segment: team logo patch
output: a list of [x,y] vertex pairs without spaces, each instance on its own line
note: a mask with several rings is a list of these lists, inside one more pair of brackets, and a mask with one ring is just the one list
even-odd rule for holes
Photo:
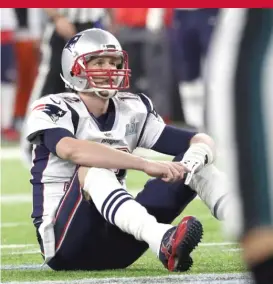
[[72,52],[72,50],[79,39],[81,38],[82,34],[78,35],[76,35],[73,37],[66,43],[65,48],[66,48]]
[[66,113],[67,112],[63,110],[59,107],[55,105],[49,104],[39,104],[41,105],[37,105],[33,110],[39,110],[47,114],[55,124],[59,119],[59,118],[63,117]]

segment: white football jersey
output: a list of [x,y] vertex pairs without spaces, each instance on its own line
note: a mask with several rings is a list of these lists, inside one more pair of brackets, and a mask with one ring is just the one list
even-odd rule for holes
[[[137,147],[150,148],[155,144],[164,129],[165,125],[162,119],[155,111],[150,99],[143,94],[137,95],[130,93],[119,93],[111,99],[112,108],[107,117],[104,129],[102,129],[99,122],[93,115],[89,113],[85,105],[78,95],[73,93],[61,93],[59,94],[49,95],[38,100],[31,106],[31,112],[28,118],[27,127],[27,136],[30,142],[34,144],[33,153],[33,166],[31,172],[33,177],[32,181],[34,193],[34,208],[33,217],[37,217],[45,214],[53,207],[57,206],[64,192],[66,185],[70,180],[75,170],[76,165],[68,161],[63,160],[48,150],[45,146],[41,144],[41,134],[43,130],[55,128],[64,128],[70,131],[76,138],[98,142],[120,150],[132,153]],[[117,170],[116,174],[121,183],[121,185],[125,187],[124,181],[125,171]]]

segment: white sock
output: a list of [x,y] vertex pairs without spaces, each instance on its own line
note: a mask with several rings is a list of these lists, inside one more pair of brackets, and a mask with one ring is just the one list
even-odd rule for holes
[[198,79],[191,82],[183,82],[179,83],[179,92],[183,107],[183,111],[186,123],[199,129],[203,127],[204,125],[204,85],[201,79]]
[[123,231],[132,235],[138,240],[147,242],[152,250],[157,256],[159,251],[162,238],[167,230],[173,227],[172,225],[158,223],[154,216],[150,215],[144,207],[134,200],[132,196],[124,189],[122,188],[113,171],[105,169],[95,168],[90,168],[86,176],[83,189],[89,193],[97,209],[107,221],[117,226]]
[[11,83],[3,83],[2,81],[1,86],[1,126],[3,129],[12,127],[13,121],[14,108],[15,98],[15,85]]
[[212,213],[217,219],[222,220],[226,220],[232,209],[231,204],[232,200],[231,194],[227,188],[228,183],[226,175],[222,172],[217,169],[213,164],[212,164],[205,167],[197,173],[193,175],[192,179],[189,185],[193,190],[197,192],[200,198],[208,207]]

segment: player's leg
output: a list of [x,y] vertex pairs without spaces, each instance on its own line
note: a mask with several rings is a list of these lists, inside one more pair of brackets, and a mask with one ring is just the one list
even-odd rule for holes
[[[48,231],[42,227],[41,223],[38,225],[36,220],[37,234],[43,256],[47,257],[47,254],[51,248],[50,246],[53,242],[53,249],[55,246],[55,256],[47,263],[53,270],[91,270],[107,268],[107,258],[103,249],[104,240],[106,233],[106,223],[107,223],[99,213],[93,203],[86,200],[82,193],[78,178],[77,171],[72,178],[63,197],[60,202],[55,215],[54,228],[54,235],[53,241],[50,236],[50,230]],[[43,243],[40,236],[44,236],[43,239]]]
[[[185,203],[186,198],[185,197],[185,193],[188,193],[189,189],[197,193],[200,198],[210,210],[213,216],[220,220],[225,220],[232,209],[229,202],[233,202],[233,195],[229,192],[227,187],[228,183],[227,176],[222,172],[213,164],[212,164],[205,167],[201,170],[198,173],[194,174],[188,187],[184,185],[184,182],[180,183],[177,188],[181,188],[186,192],[182,194],[180,190],[177,191],[182,195],[183,205],[184,203],[187,205],[188,203]],[[184,153],[181,153],[175,157],[174,157],[173,161],[180,161],[183,159]],[[156,182],[164,184],[160,179]],[[175,198],[172,199],[175,201]]]
[[[237,62],[237,67],[235,81],[235,90],[234,97],[235,101],[236,123],[236,134],[238,146],[238,159],[240,196],[243,201],[244,236],[242,240],[242,245],[244,249],[244,257],[248,265],[254,271],[254,277],[258,283],[273,283],[273,181],[272,177],[273,171],[273,154],[272,109],[273,103],[272,96],[273,86],[272,82],[273,46],[273,13],[272,9],[248,9],[246,16],[246,25],[244,29]],[[243,107],[244,113],[240,112]]]
[[[184,181],[181,181],[173,183],[168,183],[164,182],[160,179],[154,179],[149,180],[145,185],[143,190],[136,196],[135,200],[144,207],[145,207],[149,214],[153,215],[159,223],[171,224],[177,216],[178,217],[185,208],[197,195],[189,186],[184,185]],[[143,242],[138,242],[129,235],[126,235],[117,230],[113,227],[111,230],[115,245],[110,249],[113,254],[119,254],[120,258],[119,263],[124,265],[124,267],[128,266],[138,259],[146,250],[149,247]],[[181,154],[174,158],[177,161],[182,160],[184,154]],[[191,264],[192,262],[191,257],[184,261]],[[122,251],[119,249],[122,245],[125,249]]]
[[[196,192],[192,190],[189,186],[185,185],[183,180],[173,183],[167,183],[157,178],[153,178],[148,180],[143,189],[136,197],[136,201],[145,207],[149,213],[156,217],[157,221],[165,223],[171,223],[175,218],[179,216],[186,207],[196,196]],[[177,161],[182,160],[183,154],[177,156],[174,160]]]
[[[85,201],[84,199],[76,172],[65,194],[60,203],[56,213],[54,229],[56,254],[47,264],[54,270],[94,270],[120,268],[126,267],[136,260],[148,247],[146,243],[138,240],[133,236],[122,231],[105,220],[92,202]],[[177,240],[179,245],[183,244],[184,231],[187,231],[187,236],[193,238],[181,248],[175,246],[175,251],[180,253],[178,264],[174,265],[173,260],[167,268],[171,270],[177,269],[182,270],[187,270],[190,266],[192,262],[188,262],[189,250],[194,248],[188,245],[194,246],[200,239],[202,232],[201,224],[193,218],[184,219],[184,223],[177,228],[169,225],[161,224],[159,228],[155,226],[156,221],[148,214],[143,210],[136,210],[140,205],[134,207],[131,202],[129,206],[130,210],[123,208],[122,212],[116,211],[116,215],[120,214],[117,220],[123,229],[135,231],[139,238],[145,238],[146,242],[150,242],[158,250],[162,243],[161,240],[164,236],[164,245]],[[132,198],[125,190],[121,190],[115,196],[111,195],[117,200],[112,199],[105,207],[104,211],[107,216],[115,214],[115,209],[119,206],[121,207],[120,201],[132,200]],[[47,246],[45,243],[52,241],[50,238],[46,238],[41,225],[39,225],[38,237],[43,253]],[[120,220],[125,213],[129,214],[129,218],[124,218],[128,221],[132,222],[132,227],[128,229],[131,224],[120,224],[124,221]],[[140,213],[151,219],[146,225],[145,223],[144,216],[140,216],[142,224],[135,224],[139,218]],[[104,191],[103,183],[99,182],[98,194]],[[109,205],[116,204],[117,205],[111,213],[109,210]],[[172,257],[168,255],[168,257],[164,257],[165,262]],[[44,240],[42,244],[40,233],[44,236]],[[141,227],[147,227],[143,232],[143,228],[137,228],[137,225]],[[105,176],[100,176],[99,178],[105,178]],[[47,236],[50,236],[47,230]]]
[[[198,178],[194,177],[193,190],[182,181],[174,183],[166,183],[159,179],[150,179],[145,185],[144,189],[137,195],[135,200],[145,207],[149,214],[154,215],[158,222],[169,224],[177,217],[178,217],[188,204],[199,194],[201,198],[210,209],[214,216],[222,220],[224,214],[230,209],[227,196],[223,186],[223,182],[225,178],[221,172],[219,172],[214,166],[209,168],[204,172],[199,173]],[[114,226],[109,228],[110,237],[112,241],[108,251],[113,255],[118,255],[120,256],[118,260],[115,264],[119,267],[125,267],[130,265],[144,253],[148,247],[147,243],[136,241],[135,238],[128,234],[124,234]],[[175,161],[181,161],[183,157],[184,153],[182,153],[174,158]],[[120,246],[124,248],[124,250],[120,250]]]
[[[269,9],[224,9],[214,41],[211,58],[209,93],[210,116],[208,122],[215,137],[224,155],[227,172],[231,178],[233,186],[239,193],[242,204],[241,212],[236,211],[235,217],[230,219],[228,227],[237,237],[242,236],[241,241],[244,248],[244,256],[247,264],[253,273],[257,283],[273,283],[273,234],[272,225],[273,221],[272,210],[273,206],[272,189],[272,163],[273,159],[272,143],[272,103],[273,29],[273,11]],[[243,225],[235,231],[230,224],[239,218],[242,212]],[[217,105],[217,109],[212,106]]]
[[218,169],[214,164],[212,164],[205,167],[201,170],[193,175],[189,185],[192,190],[196,191],[201,200],[205,203],[211,212],[213,216],[219,220],[226,220],[233,209],[234,208],[230,205],[235,202],[233,194],[228,190],[228,186],[229,182],[226,174]]
[[199,15],[199,19],[197,23],[198,27],[200,42],[202,55],[203,59],[205,59],[210,45],[212,35],[215,27],[217,23],[217,18],[219,10],[218,8],[208,8],[206,9],[201,9]]
[[[80,179],[85,191],[89,193],[98,210],[107,221],[120,229],[121,231],[109,228],[108,242],[110,246],[107,256],[116,262],[115,266],[121,267],[125,267],[129,265],[134,261],[146,250],[147,246],[142,244],[137,245],[137,241],[146,242],[154,253],[159,256],[160,259],[169,270],[176,270],[183,271],[188,270],[191,265],[189,258],[190,253],[200,241],[202,234],[202,226],[199,221],[192,217],[185,219],[176,227],[158,222],[155,217],[148,213],[145,207],[135,200],[126,190],[122,188],[115,175],[111,170],[92,168],[91,169],[81,168],[79,172],[80,174]],[[165,250],[166,255],[162,256],[162,249],[168,245],[172,248],[172,253],[169,253]],[[135,236],[135,240],[131,237],[126,237],[125,233]],[[129,244],[123,240],[129,240]],[[177,262],[173,261],[176,257]],[[119,262],[116,261],[118,256]]]
[[176,74],[179,84],[179,92],[182,103],[182,106],[186,123],[191,126],[198,128],[203,126],[203,119],[202,86],[200,83],[200,62],[201,50],[198,35],[198,31],[195,26],[198,19],[197,15],[198,15],[197,11],[175,10],[174,15],[174,31],[173,50],[175,54],[175,66]]
[[[148,247],[147,243],[137,240],[133,235],[125,233],[118,228],[107,221],[97,209],[95,205],[86,192],[82,192],[78,177],[77,171],[72,178],[64,196],[60,202],[56,213],[54,225],[55,246],[55,256],[47,263],[53,270],[99,270],[124,268],[133,263]],[[38,240],[40,244],[42,253],[45,258],[46,254],[46,247],[45,242],[53,242],[47,231],[48,238],[42,241],[41,235],[44,235],[41,223],[38,226],[36,222],[38,228],[37,233]],[[124,197],[133,198],[124,191],[122,191]],[[103,191],[102,184],[99,183],[98,191]],[[166,230],[170,227],[169,225]]]
[[[135,200],[144,207],[145,207],[149,214],[155,217],[158,222],[167,224],[171,224],[174,219],[180,215],[183,210],[195,197],[197,194],[188,187],[183,185],[183,182],[170,183],[166,183],[158,179],[150,179],[145,185],[143,190],[136,196]],[[137,260],[149,247],[147,243],[142,241],[137,241],[131,234],[125,234],[116,227],[114,226],[109,227],[109,231],[113,245],[109,249],[112,255],[119,255],[118,261],[115,263],[121,267],[127,267]],[[186,260],[191,263],[191,259]]]

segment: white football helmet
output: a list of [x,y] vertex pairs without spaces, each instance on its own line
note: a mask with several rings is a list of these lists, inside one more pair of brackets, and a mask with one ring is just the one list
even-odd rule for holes
[[[63,74],[61,76],[66,85],[73,90],[80,92],[93,92],[101,98],[108,99],[114,96],[118,90],[129,89],[129,79],[131,71],[128,67],[128,56],[126,52],[122,50],[120,43],[111,33],[101,29],[92,28],[81,32],[72,37],[66,44],[62,53],[62,70]],[[87,69],[87,62],[93,57],[95,58],[101,56],[110,56],[121,57],[122,62],[117,69]],[[97,87],[93,79],[96,77],[103,77],[109,77],[109,84],[104,86]],[[103,91],[103,95],[99,92]]]

